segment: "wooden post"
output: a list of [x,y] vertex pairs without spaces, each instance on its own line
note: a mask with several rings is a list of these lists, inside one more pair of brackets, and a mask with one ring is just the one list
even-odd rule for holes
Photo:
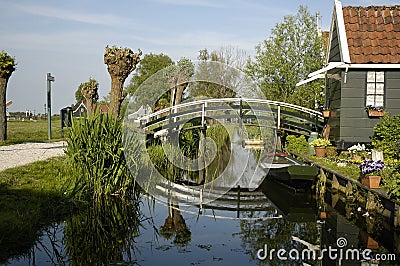
[[339,191],[339,187],[340,185],[336,176],[337,175],[333,175],[332,182],[332,190],[337,191]]

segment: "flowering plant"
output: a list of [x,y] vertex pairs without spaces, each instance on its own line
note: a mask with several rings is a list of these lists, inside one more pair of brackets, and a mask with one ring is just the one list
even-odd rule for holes
[[359,144],[359,143],[356,145],[354,145],[349,148],[348,149],[349,152],[353,154],[363,153],[366,152],[366,148],[364,144]]
[[379,175],[381,170],[385,167],[383,162],[380,160],[376,161],[372,160],[367,160],[360,164],[360,169],[362,174],[367,176],[372,175]]
[[379,106],[367,105],[365,108],[365,110],[369,111],[368,110],[384,111],[384,107],[383,106]]
[[322,138],[318,138],[309,143],[309,145],[312,147],[323,147],[330,146],[331,144],[331,142],[327,139]]

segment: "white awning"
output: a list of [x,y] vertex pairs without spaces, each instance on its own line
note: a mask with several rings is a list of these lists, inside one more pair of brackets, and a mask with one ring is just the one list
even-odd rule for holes
[[305,84],[314,80],[321,78],[325,78],[325,75],[323,74],[320,74],[316,75],[312,77],[305,80],[303,80],[297,83],[296,86],[297,87]]
[[325,72],[326,72],[332,69],[340,67],[346,65],[346,63],[342,62],[330,62],[327,66],[321,69],[311,73],[307,76],[310,78],[301,81],[296,84],[296,87],[300,86],[317,79],[321,78],[325,78]]
[[327,66],[321,69],[316,71],[309,74],[308,77],[312,77],[316,75],[324,73],[330,70],[341,66],[347,64],[343,62],[330,62]]

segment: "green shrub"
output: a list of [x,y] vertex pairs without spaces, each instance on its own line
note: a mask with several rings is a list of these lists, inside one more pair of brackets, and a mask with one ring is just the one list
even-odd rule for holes
[[288,135],[286,138],[286,147],[288,151],[298,154],[304,154],[308,153],[308,143],[304,135],[297,137],[293,135]]
[[337,156],[337,148],[333,146],[330,146],[326,147],[326,153],[327,157],[333,157]]
[[388,166],[383,169],[381,174],[383,183],[383,188],[385,188],[386,189],[389,196],[397,200],[400,200],[400,164],[396,165],[398,166]]
[[389,116],[389,114],[385,114],[380,120],[380,122],[375,126],[373,131],[374,135],[372,139],[372,144],[375,149],[383,151],[385,159],[396,159],[396,160],[400,159],[399,149],[400,143],[400,115]]
[[[119,118],[115,118],[108,114],[100,114],[96,112],[88,117],[73,120],[72,125],[67,134],[67,140],[68,146],[66,152],[68,167],[72,177],[70,181],[70,192],[73,197],[83,200],[98,200],[105,195],[119,195],[124,196],[134,187],[134,177],[127,166],[124,155],[124,149],[122,145],[122,122]],[[137,149],[139,146],[139,142],[131,137],[129,140],[129,149]],[[129,152],[129,154],[135,154],[139,157],[138,152]],[[135,171],[135,166],[133,165],[130,170]],[[133,162],[139,158],[131,158]]]

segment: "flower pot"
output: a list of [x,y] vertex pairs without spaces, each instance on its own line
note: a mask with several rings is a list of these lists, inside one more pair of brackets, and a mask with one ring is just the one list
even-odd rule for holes
[[372,189],[376,189],[379,188],[380,183],[381,179],[381,176],[361,176],[361,183],[366,186]]
[[377,241],[376,241],[368,235],[368,233],[363,230],[360,231],[360,236],[364,247],[370,249],[374,250],[379,249],[379,245]]
[[323,117],[325,118],[329,118],[330,116],[330,110],[325,110],[321,113],[323,113]]
[[321,146],[318,146],[314,147],[314,149],[316,157],[325,157],[326,155],[326,147]]
[[384,110],[381,111],[377,110],[368,110],[368,116],[371,117],[380,117],[385,116],[383,115],[387,112]]

